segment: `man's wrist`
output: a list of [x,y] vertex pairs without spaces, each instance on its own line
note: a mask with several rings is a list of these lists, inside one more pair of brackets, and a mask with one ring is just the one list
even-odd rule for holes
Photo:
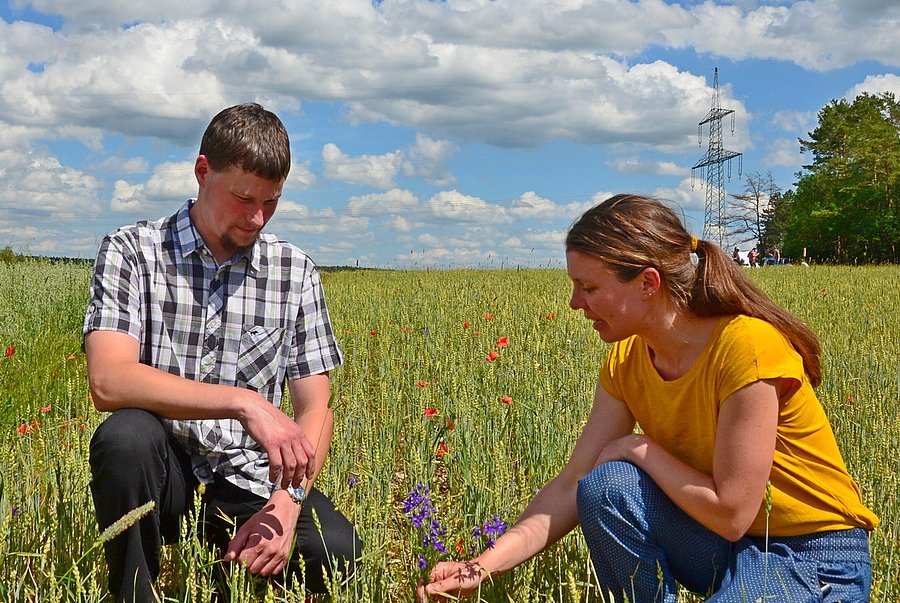
[[306,490],[302,485],[297,487],[290,485],[283,489],[279,484],[275,490],[282,490],[287,493],[293,502],[299,506],[303,504],[307,496]]

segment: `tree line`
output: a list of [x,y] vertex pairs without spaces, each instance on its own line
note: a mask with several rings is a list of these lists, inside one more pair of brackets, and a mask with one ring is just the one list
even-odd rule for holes
[[896,203],[900,194],[900,105],[892,93],[873,95],[864,93],[852,101],[834,100],[818,112],[818,125],[808,138],[799,140],[802,153],[810,155],[811,161],[798,172],[794,190],[781,191],[770,173],[752,173],[747,177],[745,192],[732,197],[727,225],[731,240],[750,241],[763,255],[779,248],[784,257],[809,261],[848,264],[897,263],[900,239],[900,214]]

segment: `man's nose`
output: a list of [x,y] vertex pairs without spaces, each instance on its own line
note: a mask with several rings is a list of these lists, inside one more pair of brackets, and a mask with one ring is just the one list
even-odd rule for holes
[[264,225],[264,214],[262,208],[256,208],[251,211],[248,217],[249,222],[255,226],[262,228]]

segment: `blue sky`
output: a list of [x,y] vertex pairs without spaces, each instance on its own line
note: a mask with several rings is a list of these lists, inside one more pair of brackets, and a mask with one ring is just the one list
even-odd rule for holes
[[724,146],[742,153],[742,176],[734,164],[726,193],[742,194],[749,174],[770,172],[781,189],[791,189],[805,159],[797,142],[816,126],[816,113],[832,100],[890,91],[900,96],[900,3],[896,0],[725,1],[599,0],[382,0],[274,0],[268,3],[158,0],[150,4],[105,0],[0,0],[0,244],[22,253],[93,257],[103,235],[120,225],[170,214],[197,191],[191,170],[203,128],[222,107],[253,100],[280,114],[290,133],[295,164],[269,230],[302,247],[319,264],[398,268],[562,266],[564,231],[581,212],[617,191],[661,195],[681,207],[692,231],[702,234],[706,190],[690,169],[706,152],[706,130],[698,145],[698,123],[710,109],[714,69],[718,67],[723,107],[735,110],[735,131],[726,122]]

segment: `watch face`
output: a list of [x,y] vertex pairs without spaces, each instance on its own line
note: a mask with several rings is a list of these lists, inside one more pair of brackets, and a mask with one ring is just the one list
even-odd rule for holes
[[302,486],[298,487],[288,486],[286,490],[294,501],[299,504],[303,502],[306,498],[306,494],[305,490]]

